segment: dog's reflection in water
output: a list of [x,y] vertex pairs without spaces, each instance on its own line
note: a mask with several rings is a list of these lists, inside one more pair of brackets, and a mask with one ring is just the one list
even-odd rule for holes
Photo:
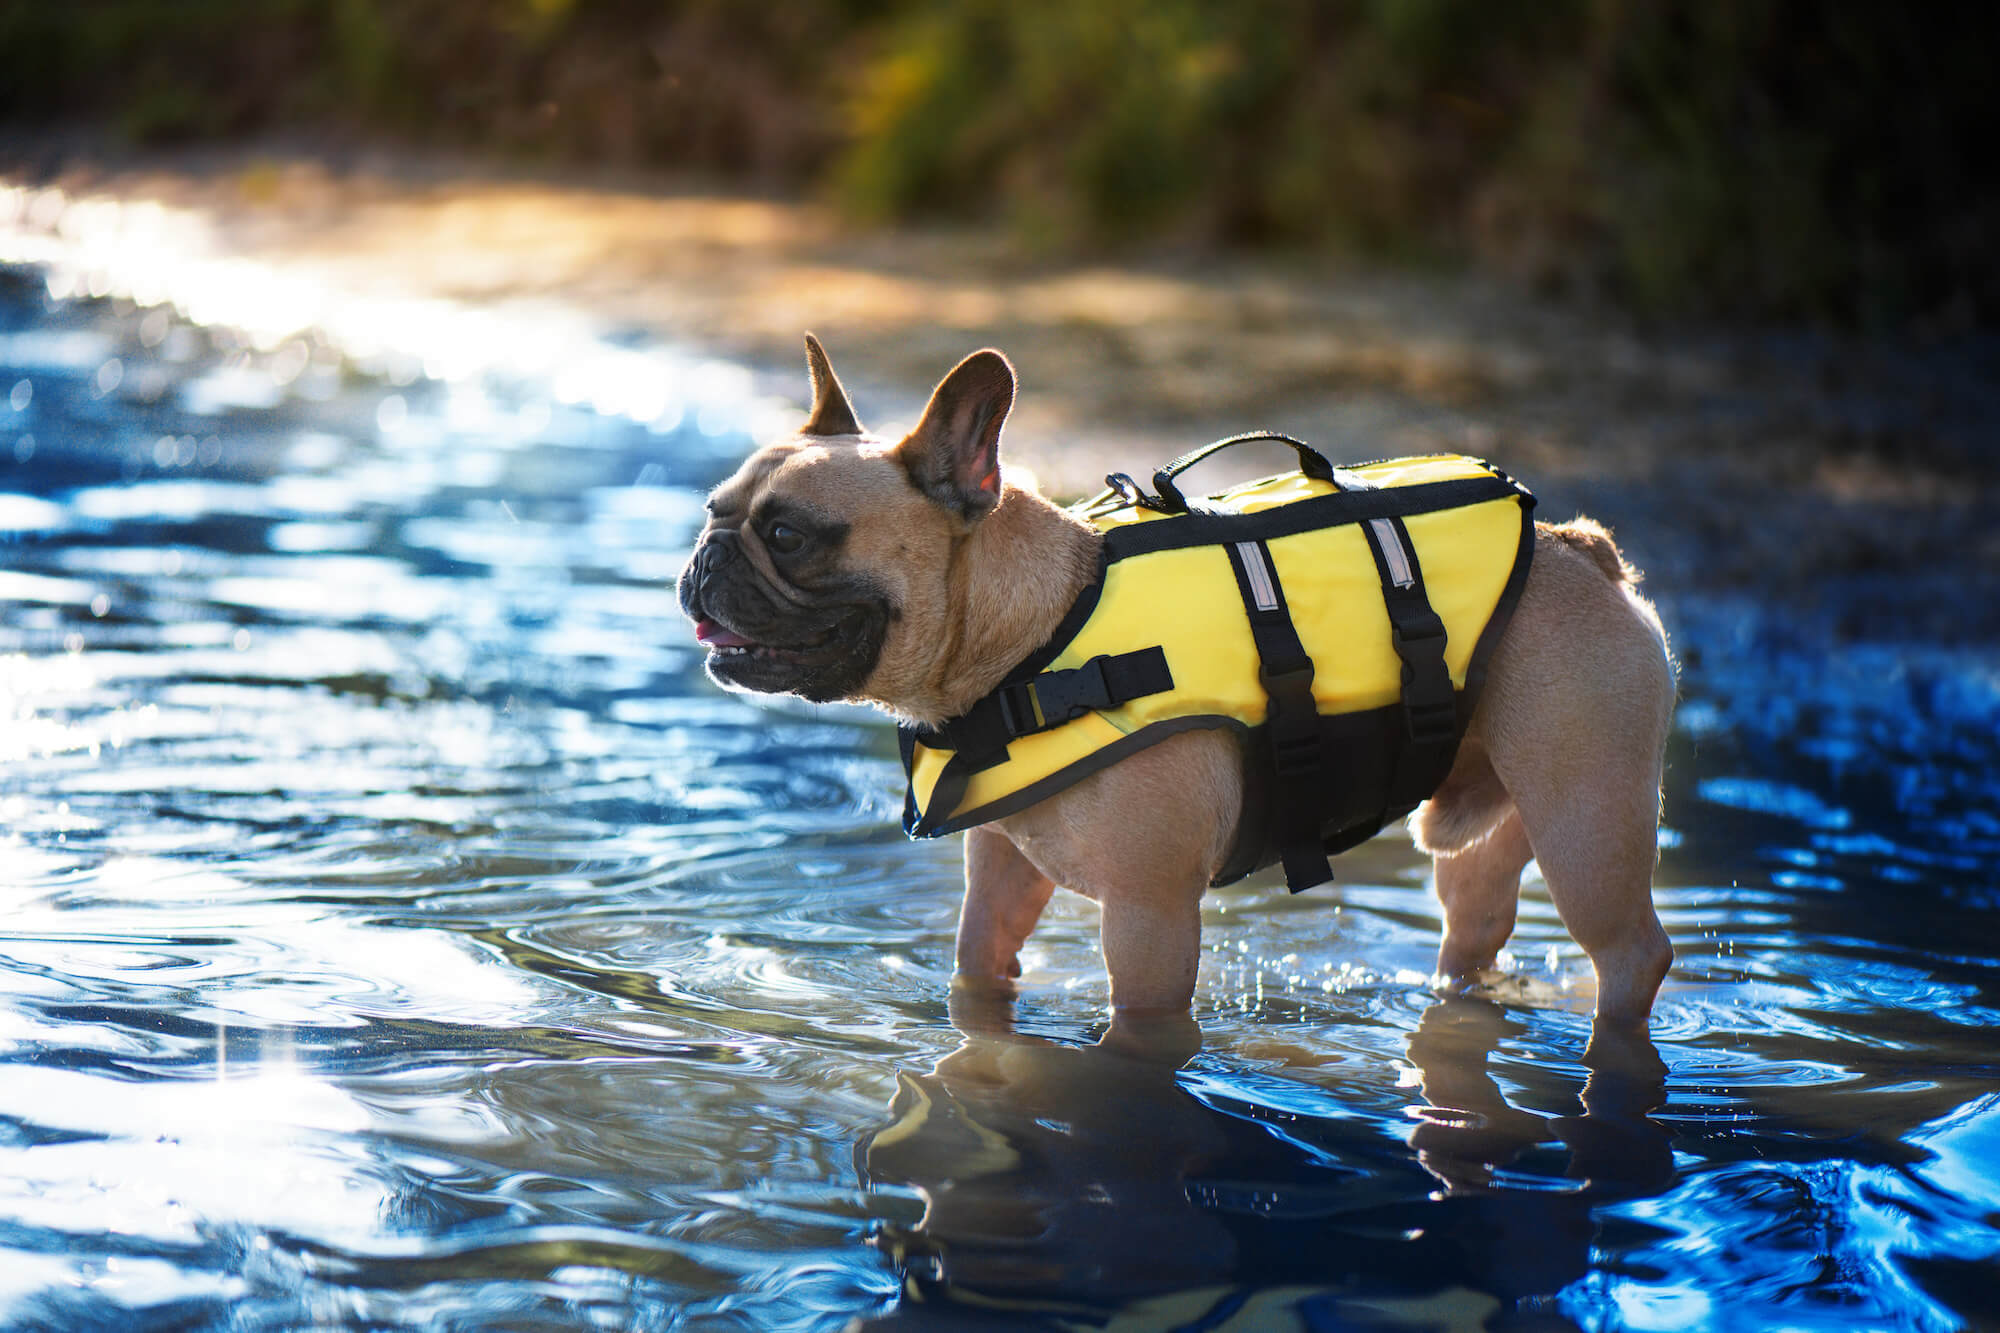
[[1665,1066],[1644,1031],[1602,1025],[1595,1029],[1582,1061],[1589,1074],[1577,1098],[1582,1114],[1542,1115],[1509,1104],[1486,1067],[1501,1040],[1526,1030],[1500,1007],[1474,998],[1440,1002],[1425,1013],[1408,1043],[1409,1057],[1421,1075],[1420,1091],[1428,1105],[1411,1111],[1418,1122],[1410,1141],[1420,1163],[1454,1196],[1496,1187],[1495,1173],[1534,1146],[1560,1144],[1568,1150],[1566,1174],[1590,1202],[1658,1194],[1672,1183],[1673,1171],[1667,1133],[1646,1117],[1664,1102]]
[[[925,1208],[914,1225],[885,1224],[877,1240],[903,1274],[903,1301],[871,1328],[1063,1327],[1265,1329],[1431,1325],[1477,1327],[1508,1302],[1555,1292],[1587,1271],[1594,1205],[1664,1190],[1673,1177],[1666,1133],[1647,1118],[1664,1100],[1664,1067],[1644,1034],[1597,1032],[1589,1046],[1579,1114],[1538,1114],[1510,1103],[1486,1068],[1499,1042],[1525,1029],[1493,1003],[1455,997],[1432,1006],[1408,1041],[1424,1099],[1408,1142],[1381,1134],[1378,1109],[1361,1118],[1291,1111],[1265,1074],[1233,1079],[1186,1068],[1201,1044],[1190,1019],[1118,1024],[1097,1046],[1065,1045],[1016,1032],[1006,1001],[956,997],[951,1013],[964,1041],[930,1073],[903,1076],[888,1124],[858,1149],[871,1184],[914,1188]],[[1554,1082],[1531,1100],[1560,1106],[1564,1091]],[[1316,1088],[1305,1101],[1339,1104]]]

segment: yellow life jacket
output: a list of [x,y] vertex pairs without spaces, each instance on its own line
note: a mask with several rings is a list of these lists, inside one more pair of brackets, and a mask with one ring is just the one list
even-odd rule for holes
[[[1280,859],[1294,892],[1331,878],[1326,856],[1358,844],[1429,796],[1446,776],[1484,679],[1485,667],[1525,583],[1533,548],[1532,494],[1480,460],[1445,454],[1335,468],[1307,445],[1283,436],[1253,435],[1217,442],[1155,472],[1156,496],[1124,477],[1076,511],[1103,534],[1099,576],[1077,599],[1048,642],[967,713],[937,728],[904,728],[905,832],[916,838],[955,832],[1017,812],[1136,751],[1190,728],[1227,728],[1245,737],[1250,757],[1234,849],[1213,882],[1224,884]],[[1217,449],[1249,439],[1278,439],[1298,450],[1302,467],[1205,498],[1183,497],[1176,476]]]

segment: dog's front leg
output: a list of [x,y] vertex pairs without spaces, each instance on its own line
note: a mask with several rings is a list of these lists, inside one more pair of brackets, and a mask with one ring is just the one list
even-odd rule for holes
[[1148,880],[1128,880],[1101,896],[1100,942],[1110,983],[1113,1009],[1123,1012],[1186,1012],[1193,994],[1200,949],[1199,899],[1206,886],[1205,876],[1162,876]]
[[1002,985],[1021,974],[1018,954],[1052,895],[1053,882],[1033,866],[1005,835],[988,826],[977,826],[966,832],[964,850],[966,888],[961,910],[956,947],[956,980],[961,984],[984,988]]

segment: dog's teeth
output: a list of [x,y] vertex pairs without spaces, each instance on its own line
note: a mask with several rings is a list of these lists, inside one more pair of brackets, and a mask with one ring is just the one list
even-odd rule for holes
[[748,656],[762,659],[785,659],[798,657],[804,649],[757,644],[726,645],[713,643],[709,648],[710,655],[717,658],[726,657]]

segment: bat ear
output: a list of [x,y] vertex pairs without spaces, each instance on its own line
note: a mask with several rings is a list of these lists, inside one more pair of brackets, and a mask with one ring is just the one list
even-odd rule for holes
[[1016,378],[1010,362],[997,350],[985,349],[966,358],[944,378],[933,392],[921,422],[897,448],[913,483],[930,498],[971,522],[981,518],[997,504],[1001,491],[998,456],[1002,428],[1015,396]]
[[864,434],[863,429],[821,343],[811,332],[804,335],[808,368],[814,397],[811,413],[801,430],[803,434],[826,436]]

